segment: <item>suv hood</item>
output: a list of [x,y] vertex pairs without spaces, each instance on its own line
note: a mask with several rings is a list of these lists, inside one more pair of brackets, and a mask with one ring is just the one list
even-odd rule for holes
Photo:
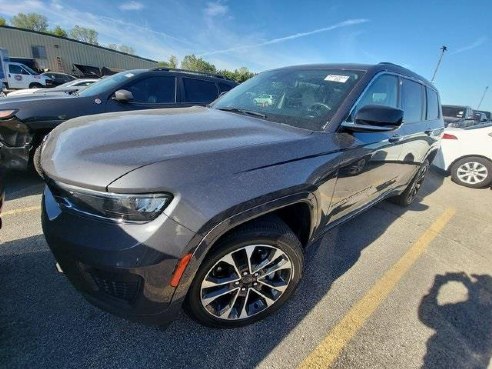
[[[53,125],[57,123],[68,119],[76,115],[80,115],[79,110],[87,104],[84,99],[67,94],[57,94],[35,95],[32,94],[28,95],[21,95],[13,97],[9,97],[0,99],[0,110],[8,110],[13,109],[17,110],[16,115],[17,119],[23,123],[31,127],[39,122],[49,122]],[[77,102],[73,99],[80,99]]]
[[[165,109],[103,114],[72,119],[59,126],[51,132],[42,150],[41,166],[48,177],[69,184],[103,191],[113,182],[132,170],[161,161],[176,161],[189,163],[189,167],[184,170],[192,170],[196,159],[208,156],[212,161],[214,153],[227,154],[229,161],[234,161],[233,152],[260,145],[270,145],[302,139],[309,136],[312,132],[237,114],[201,107]],[[216,168],[214,164],[209,162],[214,171],[221,170]]]
[[[55,99],[60,100],[64,100],[68,98],[73,98],[73,96],[68,95],[51,95],[48,93],[54,90],[48,89],[38,89],[43,91],[37,91],[36,94],[24,94],[8,96],[4,98],[0,99],[0,109],[6,109],[14,107],[20,108],[25,103],[29,103],[34,100],[38,100],[41,95],[44,99],[48,99],[52,100]],[[46,95],[40,93],[45,91]]]

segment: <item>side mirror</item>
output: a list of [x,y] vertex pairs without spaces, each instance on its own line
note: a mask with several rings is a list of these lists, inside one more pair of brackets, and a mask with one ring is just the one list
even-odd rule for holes
[[366,105],[359,110],[355,116],[354,123],[343,122],[343,127],[353,131],[367,132],[390,131],[395,129],[402,125],[404,112],[400,109],[379,105]]
[[133,100],[133,95],[130,91],[121,89],[123,90],[117,90],[114,95],[113,99],[117,101],[125,103],[130,101]]

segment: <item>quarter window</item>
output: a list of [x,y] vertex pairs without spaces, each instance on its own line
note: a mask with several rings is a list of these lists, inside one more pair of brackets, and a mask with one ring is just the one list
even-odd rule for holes
[[197,79],[183,78],[183,82],[185,91],[184,101],[194,103],[209,103],[216,99],[218,95],[218,91],[215,83]]
[[434,120],[439,118],[439,101],[437,93],[433,90],[428,88],[426,88],[427,94],[427,120]]
[[175,77],[165,76],[160,76],[158,77],[152,77],[143,79],[135,82],[125,87],[129,91],[133,94],[133,101],[140,103],[158,104],[169,103],[175,103],[176,99],[175,98],[176,94],[175,92],[176,86]]
[[403,78],[402,80],[401,99],[402,110],[404,111],[404,122],[407,123],[417,122],[422,120],[423,106],[423,88],[421,84],[411,81],[407,79]]
[[221,93],[224,92],[228,91],[232,89],[232,86],[224,83],[218,83],[219,89]]

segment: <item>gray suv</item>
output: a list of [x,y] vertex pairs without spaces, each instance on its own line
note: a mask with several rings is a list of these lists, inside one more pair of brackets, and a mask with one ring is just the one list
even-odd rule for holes
[[252,323],[272,313],[290,298],[302,276],[305,249],[323,236],[327,231],[387,197],[404,207],[414,200],[439,146],[439,139],[444,127],[438,93],[428,81],[406,69],[390,63],[375,65],[316,65],[288,67],[262,73],[231,90],[209,106],[103,114],[73,119],[55,128],[42,146],[41,167],[47,184],[43,198],[42,223],[46,239],[60,266],[70,281],[89,301],[103,309],[129,319],[153,323],[166,323],[182,305],[198,322],[215,327],[234,327]]

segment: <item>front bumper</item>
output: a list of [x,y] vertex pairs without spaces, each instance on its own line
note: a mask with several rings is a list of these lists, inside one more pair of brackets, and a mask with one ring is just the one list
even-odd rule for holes
[[104,310],[127,319],[146,323],[163,324],[171,320],[179,309],[182,301],[173,300],[175,289],[169,284],[178,261],[186,252],[186,246],[195,234],[163,214],[153,221],[145,224],[121,224],[103,221],[75,214],[62,210],[52,195],[50,190],[46,186],[43,196],[42,225],[47,242],[61,268],[70,281],[84,296],[88,301]]

